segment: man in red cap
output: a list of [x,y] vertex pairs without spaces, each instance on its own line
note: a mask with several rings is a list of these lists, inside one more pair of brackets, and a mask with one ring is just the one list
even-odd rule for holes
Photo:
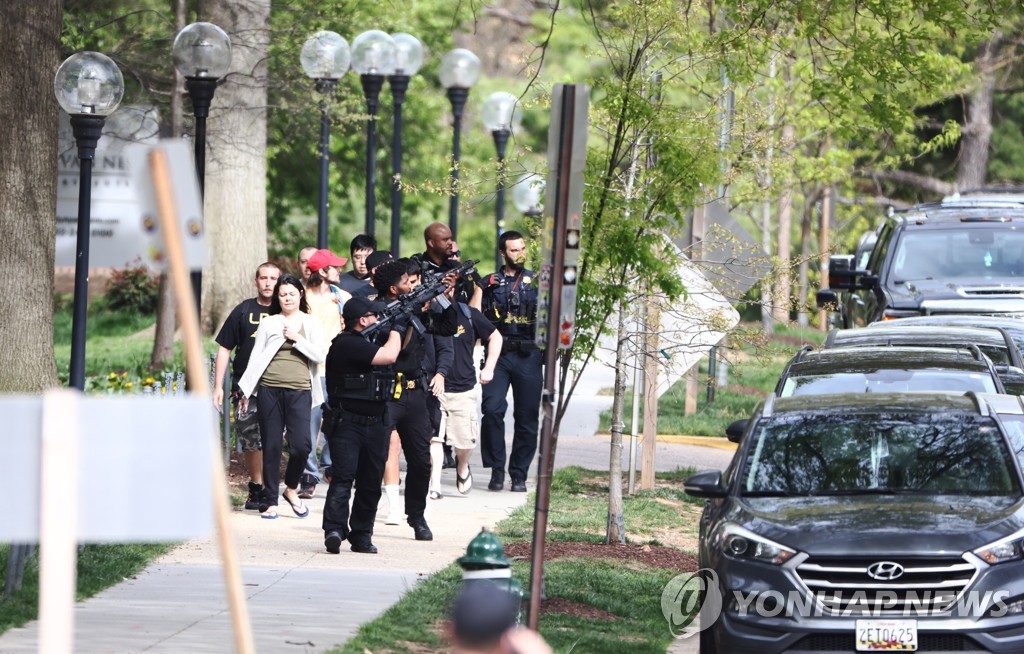
[[[306,299],[310,314],[319,320],[324,335],[328,343],[342,330],[342,310],[345,302],[352,296],[336,285],[347,259],[339,257],[327,249],[319,249],[309,255],[306,262],[309,272],[304,280],[306,293]],[[322,407],[318,406],[313,408],[311,415],[311,435],[312,445],[305,472],[301,478],[298,496],[303,499],[311,499],[315,494],[315,489],[320,480],[320,467],[327,468],[331,465],[329,448],[325,445],[318,460],[317,453],[322,417]],[[319,370],[319,378],[325,398],[326,392],[325,365],[321,364]]]

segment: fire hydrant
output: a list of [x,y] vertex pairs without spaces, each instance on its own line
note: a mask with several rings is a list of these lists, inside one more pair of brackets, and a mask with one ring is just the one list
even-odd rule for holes
[[519,581],[512,577],[511,568],[511,560],[505,556],[503,545],[493,532],[483,528],[477,536],[470,541],[465,555],[456,560],[463,570],[463,581],[465,585],[476,580],[486,580],[515,595],[521,603],[527,596]]

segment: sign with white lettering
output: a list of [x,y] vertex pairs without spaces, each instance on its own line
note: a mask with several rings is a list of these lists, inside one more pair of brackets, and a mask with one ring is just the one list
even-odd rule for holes
[[[159,135],[158,113],[154,107],[123,105],[107,118],[95,152],[92,173],[91,231],[88,264],[93,267],[123,267],[143,257],[147,243],[142,228],[134,218],[137,211],[138,199],[124,149],[130,143],[156,143]],[[68,115],[61,110],[59,127],[56,266],[74,266],[76,262],[80,162]]]

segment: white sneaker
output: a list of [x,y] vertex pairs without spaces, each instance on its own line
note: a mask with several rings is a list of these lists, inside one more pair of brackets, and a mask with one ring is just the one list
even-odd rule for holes
[[404,520],[404,516],[400,513],[393,512],[389,512],[385,520],[385,525],[400,525]]

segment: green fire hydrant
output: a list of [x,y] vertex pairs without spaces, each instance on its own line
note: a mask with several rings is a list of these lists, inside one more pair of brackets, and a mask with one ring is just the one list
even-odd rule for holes
[[463,570],[463,583],[470,583],[476,580],[487,580],[515,595],[520,603],[529,596],[523,589],[519,581],[512,577],[511,568],[511,560],[505,556],[503,545],[493,532],[484,528],[470,541],[465,555],[456,560]]

